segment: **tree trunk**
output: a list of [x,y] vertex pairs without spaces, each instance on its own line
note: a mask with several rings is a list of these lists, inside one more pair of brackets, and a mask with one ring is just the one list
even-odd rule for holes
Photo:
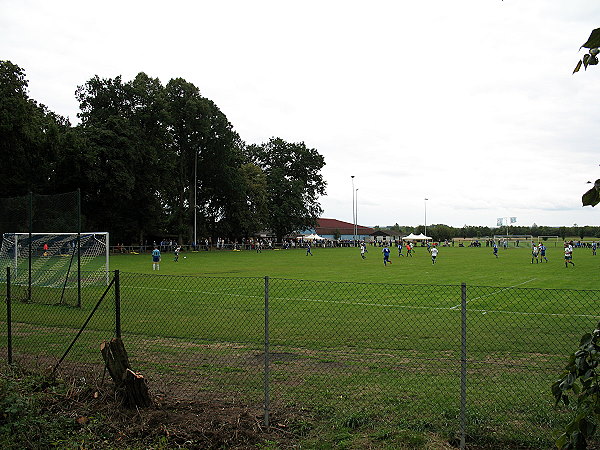
[[124,406],[128,408],[141,407],[146,407],[152,404],[146,382],[142,375],[132,371],[130,367],[127,354],[122,341],[120,338],[114,338],[109,342],[103,342],[100,347],[102,355],[109,373],[115,384],[116,388],[116,392],[123,402]]

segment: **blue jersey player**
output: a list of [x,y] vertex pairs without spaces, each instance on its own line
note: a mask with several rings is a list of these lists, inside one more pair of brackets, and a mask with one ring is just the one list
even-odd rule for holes
[[392,263],[389,259],[390,254],[390,250],[389,247],[385,246],[382,251],[383,255],[383,259],[384,265],[387,265],[387,263],[393,264]]
[[161,255],[160,250],[156,247],[155,246],[152,252],[153,270],[159,270],[160,268]]

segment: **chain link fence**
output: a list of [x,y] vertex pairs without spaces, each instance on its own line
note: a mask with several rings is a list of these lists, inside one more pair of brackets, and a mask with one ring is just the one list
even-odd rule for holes
[[26,303],[9,299],[2,318],[1,352],[20,364],[38,369],[57,368],[63,373],[102,377],[104,369],[99,349],[100,343],[121,334],[134,370],[144,373],[153,394],[188,399],[200,398],[207,393],[238,399],[262,412],[265,422],[282,410],[300,411],[312,421],[330,421],[352,429],[368,424],[381,428],[398,427],[462,439],[462,445],[472,436],[491,442],[514,439],[536,446],[548,446],[554,431],[569,419],[555,410],[550,386],[560,375],[569,355],[575,351],[581,335],[594,328],[600,317],[600,291],[534,289],[456,285],[445,286],[331,282],[260,278],[216,278],[119,273],[116,286],[87,288],[81,308],[56,304]]

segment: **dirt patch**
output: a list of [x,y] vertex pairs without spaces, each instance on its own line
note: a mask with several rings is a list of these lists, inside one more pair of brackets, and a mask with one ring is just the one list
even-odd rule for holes
[[267,441],[277,442],[284,446],[295,439],[285,429],[287,419],[280,415],[271,417],[276,426],[265,427],[262,412],[236,402],[213,397],[207,394],[204,399],[191,402],[162,399],[155,399],[155,405],[143,410],[135,411],[119,410],[118,414],[110,413],[109,425],[117,437],[116,442],[127,445],[137,445],[141,442],[154,442],[160,439],[167,439],[170,445],[177,445],[189,448],[254,448]]

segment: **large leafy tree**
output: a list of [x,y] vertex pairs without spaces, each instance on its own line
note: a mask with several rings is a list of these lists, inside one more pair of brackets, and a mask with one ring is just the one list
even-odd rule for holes
[[325,164],[324,157],[315,149],[308,148],[304,143],[289,143],[280,138],[271,138],[268,142],[262,145],[253,145],[248,148],[248,154],[253,163],[262,169],[266,177],[268,202],[268,225],[276,235],[279,242],[285,235],[294,231],[309,228],[315,226],[317,218],[321,215],[322,209],[318,200],[320,196],[325,194],[326,183],[323,178],[321,171]]
[[111,79],[92,78],[84,85],[79,87],[76,94],[81,108],[81,125],[76,129],[80,140],[74,154],[64,161],[65,165],[76,165],[79,170],[71,182],[81,185],[84,195],[85,212],[91,225],[101,229],[112,229],[117,240],[138,235],[141,242],[145,234],[162,232],[162,209],[158,189],[164,176],[165,168],[161,150],[165,147],[167,138],[164,128],[162,87],[159,81],[141,73],[131,82],[125,83],[118,77]]
[[54,183],[57,157],[63,135],[69,124],[67,120],[51,112],[44,106],[29,98],[27,90],[28,84],[23,69],[9,61],[0,61],[0,161],[0,191],[4,197],[22,195],[29,191],[38,192],[50,192]]
[[243,195],[243,180],[240,170],[243,144],[226,117],[213,102],[201,96],[198,87],[180,78],[170,80],[165,89],[168,131],[170,136],[169,156],[175,162],[171,181],[168,185],[168,194],[165,199],[166,205],[172,212],[172,228],[176,229],[180,236],[184,235],[192,242],[194,206],[196,206],[197,230],[197,238],[220,234],[231,235],[240,231],[240,227],[234,225],[232,218],[236,216],[236,208],[244,206],[239,200]]

